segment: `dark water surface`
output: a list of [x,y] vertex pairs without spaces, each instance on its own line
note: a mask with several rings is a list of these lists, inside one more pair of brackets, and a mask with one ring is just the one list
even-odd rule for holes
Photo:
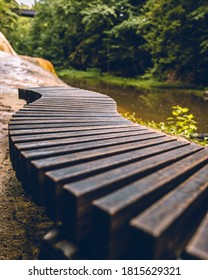
[[190,109],[188,113],[192,113],[194,115],[197,122],[198,129],[197,133],[208,133],[208,102],[204,101],[202,97],[196,95],[191,90],[185,92],[181,90],[171,89],[160,89],[146,90],[142,89],[140,90],[136,88],[128,86],[118,86],[108,85],[102,82],[96,81],[86,80],[82,81],[75,79],[64,78],[65,82],[66,82],[72,86],[85,89],[96,91],[107,95],[111,97],[116,101],[117,105],[118,112],[123,113],[128,112],[132,113],[135,112],[136,116],[140,118],[144,121],[156,121],[154,122],[166,121],[167,117],[171,116],[172,106],[179,105],[183,107],[187,107]]

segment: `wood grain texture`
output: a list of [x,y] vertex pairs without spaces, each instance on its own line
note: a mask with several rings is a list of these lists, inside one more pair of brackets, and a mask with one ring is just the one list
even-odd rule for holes
[[[128,241],[129,239],[129,227],[128,225],[131,219],[151,205],[160,198],[176,187],[198,169],[202,166],[207,163],[207,152],[202,150],[167,167],[163,168],[156,172],[127,186],[124,188],[94,202],[94,219],[93,223],[94,239],[93,237],[94,249],[97,254],[106,258],[117,258],[126,252],[129,245]],[[108,248],[104,242],[107,234],[108,234],[108,243],[109,247]],[[95,227],[99,220],[102,227]]]
[[[183,249],[186,243],[190,238],[195,228],[207,209],[206,204],[208,197],[208,165],[206,165],[193,175],[162,199],[160,200],[142,214],[135,218],[131,221],[132,233],[132,244],[134,249],[132,251],[135,257],[141,257],[150,259],[177,258]],[[141,239],[143,239],[142,245],[145,250],[137,250],[142,246],[137,246]]]

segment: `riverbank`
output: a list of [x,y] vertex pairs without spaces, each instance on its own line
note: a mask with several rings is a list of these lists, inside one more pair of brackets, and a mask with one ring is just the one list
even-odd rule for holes
[[68,79],[73,80],[71,79],[80,80],[85,80],[93,86],[97,81],[102,82],[108,85],[112,85],[126,87],[133,87],[139,89],[144,89],[148,90],[153,89],[167,90],[165,89],[183,90],[184,93],[192,91],[196,96],[203,96],[204,91],[205,89],[192,86],[188,86],[183,84],[179,82],[162,82],[152,78],[150,79],[140,77],[136,78],[127,78],[115,76],[107,73],[102,73],[95,69],[92,69],[88,71],[80,71],[73,69],[60,69],[57,71],[59,77],[66,82]]
[[58,72],[59,76],[67,83],[72,86],[102,93],[108,95],[116,101],[117,105],[117,109],[119,113],[133,115],[147,125],[150,123],[152,124],[167,123],[167,119],[172,115],[173,106],[177,106],[190,109],[188,114],[192,114],[197,124],[197,133],[203,134],[208,132],[208,102],[203,97],[204,91],[200,88],[188,87],[179,83],[166,83],[151,79],[132,79],[112,76],[106,73],[99,73],[96,69],[88,71],[78,71],[71,69],[63,69]]

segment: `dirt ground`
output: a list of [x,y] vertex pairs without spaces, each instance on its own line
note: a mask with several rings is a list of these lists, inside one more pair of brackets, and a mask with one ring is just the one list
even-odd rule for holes
[[[9,159],[8,136],[8,123],[13,113],[23,106],[25,102],[18,99],[18,87],[38,86],[49,85],[65,85],[61,81],[48,72],[34,66],[34,67],[28,62],[22,62],[17,58],[13,59],[12,56],[5,55],[0,52],[0,148],[0,234],[0,260],[19,259],[38,259],[42,237],[55,225],[47,217],[44,213],[44,209],[36,206],[29,197],[27,197],[22,189],[21,185],[16,178]],[[15,59],[18,61],[15,67]]]

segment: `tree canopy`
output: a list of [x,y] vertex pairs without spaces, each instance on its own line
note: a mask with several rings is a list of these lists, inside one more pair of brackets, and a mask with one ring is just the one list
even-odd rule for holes
[[143,8],[143,14],[145,23],[143,27],[144,37],[147,42],[147,47],[151,54],[154,66],[153,70],[155,74],[165,77],[170,74],[175,78],[180,78],[196,84],[205,83],[208,72],[208,58],[207,54],[208,48],[208,5],[206,0],[201,0],[197,1],[191,0],[147,0]]
[[[17,48],[30,54],[44,57],[50,60],[57,66],[72,67],[82,70],[93,68],[123,76],[131,77],[147,73],[166,80],[180,80],[188,83],[204,85],[208,83],[206,78],[208,74],[208,7],[207,0],[90,0],[58,0],[41,0],[36,4],[37,14],[25,31],[18,25],[15,30],[16,34],[25,32],[25,40],[28,44],[18,43],[18,36],[13,36]],[[11,17],[13,1],[0,0],[0,21],[2,12],[7,11],[8,18]],[[8,22],[12,21],[3,19],[6,22],[0,22],[4,30],[11,29],[12,25],[8,26]]]

